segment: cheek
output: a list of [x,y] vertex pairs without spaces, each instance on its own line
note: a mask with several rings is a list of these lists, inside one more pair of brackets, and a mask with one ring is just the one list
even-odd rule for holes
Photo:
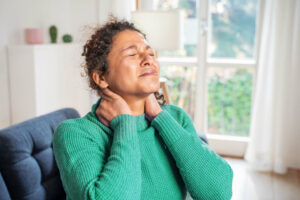
[[117,90],[122,90],[123,88],[127,88],[134,84],[137,80],[137,73],[135,63],[134,63],[127,61],[122,61],[124,62],[120,62],[112,67],[109,76],[108,81],[111,87],[115,88]]
[[126,83],[126,82],[130,83],[135,81],[136,80],[138,75],[137,72],[137,66],[138,66],[136,62],[130,61],[125,61],[121,63],[120,62],[118,73],[119,71],[119,75],[121,78],[122,82]]

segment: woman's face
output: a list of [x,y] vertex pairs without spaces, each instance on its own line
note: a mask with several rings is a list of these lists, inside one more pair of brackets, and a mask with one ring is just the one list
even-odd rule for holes
[[135,31],[129,30],[125,30],[114,36],[113,41],[112,48],[110,52],[107,57],[108,63],[108,72],[105,76],[106,81],[108,84],[110,89],[116,93],[122,96],[145,96],[150,94],[158,90],[160,85],[159,83],[160,69],[160,65],[156,59],[153,51],[143,36],[139,33]]

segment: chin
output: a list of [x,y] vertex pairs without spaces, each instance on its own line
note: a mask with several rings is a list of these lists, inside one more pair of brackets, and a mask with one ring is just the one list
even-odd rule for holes
[[158,81],[156,82],[155,82],[151,84],[148,85],[149,89],[152,91],[150,92],[155,92],[159,90],[160,86],[160,82]]
[[148,94],[154,93],[154,92],[158,91],[160,87],[160,83],[158,82],[153,82],[151,83],[145,84],[141,86],[141,91],[142,89],[143,93]]

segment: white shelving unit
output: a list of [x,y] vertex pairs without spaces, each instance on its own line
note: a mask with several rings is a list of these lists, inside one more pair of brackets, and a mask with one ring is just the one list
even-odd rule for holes
[[95,101],[96,97],[90,92],[86,78],[81,76],[84,71],[80,65],[83,63],[82,50],[82,44],[44,44],[42,45],[14,45],[8,47],[9,75],[11,106],[11,123],[14,124],[61,108],[70,107],[75,108],[83,116],[90,111],[92,105]]

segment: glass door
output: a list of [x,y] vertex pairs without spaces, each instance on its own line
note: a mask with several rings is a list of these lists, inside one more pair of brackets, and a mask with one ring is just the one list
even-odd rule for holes
[[[181,0],[176,1],[162,0],[155,0],[157,9],[182,9],[185,11],[184,28],[184,49],[176,51],[165,51],[159,52],[159,60],[161,64],[162,75],[168,78],[168,85],[172,102],[186,110],[194,121],[194,125],[199,133],[204,133],[208,136],[211,147],[221,154],[232,154],[229,152],[236,152],[236,155],[242,155],[246,147],[249,133],[251,114],[252,97],[255,89],[257,58],[259,49],[258,46],[260,35],[260,25],[263,17],[259,8],[263,1],[255,0]],[[240,146],[236,149],[234,146]]]

